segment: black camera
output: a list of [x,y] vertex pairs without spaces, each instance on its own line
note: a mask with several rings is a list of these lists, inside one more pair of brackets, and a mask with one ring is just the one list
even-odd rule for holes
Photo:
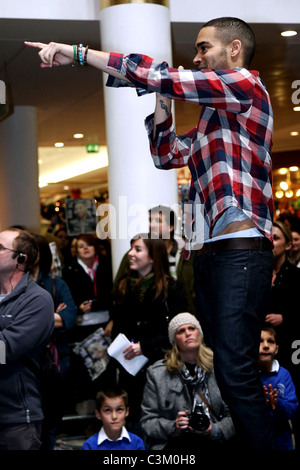
[[208,416],[204,413],[203,405],[199,403],[196,403],[193,410],[189,415],[189,426],[198,431],[204,431],[208,428],[210,424],[210,420]]

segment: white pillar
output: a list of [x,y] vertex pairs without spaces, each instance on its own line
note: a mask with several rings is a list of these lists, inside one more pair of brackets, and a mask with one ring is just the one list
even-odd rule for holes
[[9,226],[14,225],[22,225],[32,231],[40,232],[40,212],[38,178],[38,148],[37,127],[36,108],[27,106],[15,106],[14,113],[0,123],[0,163],[1,167],[0,174],[0,230],[3,230]]
[[[129,239],[139,231],[148,231],[148,216],[147,211],[152,207],[159,204],[175,207],[178,201],[177,192],[177,175],[176,170],[164,171],[155,168],[150,154],[148,140],[144,124],[145,117],[154,111],[156,95],[152,94],[138,98],[135,89],[122,88],[118,89],[104,87],[107,141],[109,160],[109,202],[115,208],[111,212],[111,218],[116,218],[116,233],[112,235],[113,272],[116,273],[124,253],[129,249]],[[146,3],[132,3],[116,5],[116,1],[113,6],[109,6],[101,11],[101,47],[106,52],[143,53],[148,55],[157,61],[167,61],[170,65],[172,61],[170,19],[168,8],[160,4]],[[104,74],[104,84],[108,76]]]

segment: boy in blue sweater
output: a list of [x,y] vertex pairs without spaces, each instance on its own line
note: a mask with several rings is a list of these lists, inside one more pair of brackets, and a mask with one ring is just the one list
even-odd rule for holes
[[95,434],[86,440],[82,447],[82,450],[106,450],[110,451],[115,450],[146,450],[142,439],[136,435],[127,431],[125,427],[125,420],[129,412],[127,392],[118,388],[98,392],[96,399],[96,411],[95,409],[96,418],[102,421],[102,427],[99,432]]
[[267,404],[273,417],[274,424],[275,446],[275,450],[293,450],[292,432],[288,421],[293,417],[298,406],[298,402],[294,385],[290,374],[285,368],[281,367],[275,357],[278,351],[278,346],[276,342],[276,335],[275,331],[271,326],[265,325],[262,330],[260,343],[258,364],[261,380],[264,388]]

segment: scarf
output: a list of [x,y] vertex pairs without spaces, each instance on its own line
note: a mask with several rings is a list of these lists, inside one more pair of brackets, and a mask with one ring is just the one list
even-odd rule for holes
[[144,278],[140,279],[134,276],[130,276],[130,280],[129,283],[130,287],[135,293],[135,294],[139,300],[139,301],[143,302],[146,293],[154,286],[154,276],[153,272],[152,272],[147,275]]
[[195,365],[194,373],[192,376],[191,368],[188,368],[185,363],[179,372],[179,374],[184,383],[188,386],[189,390],[192,390],[191,396],[193,404],[193,410],[196,403],[202,403],[206,416],[210,417],[208,408],[205,403],[203,403],[200,397],[196,392],[198,388],[204,396],[209,403],[210,401],[208,393],[207,377],[207,373],[199,365]]

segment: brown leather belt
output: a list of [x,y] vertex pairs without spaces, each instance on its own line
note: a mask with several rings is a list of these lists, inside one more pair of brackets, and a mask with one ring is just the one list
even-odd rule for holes
[[235,250],[248,250],[269,251],[273,251],[273,245],[270,240],[265,237],[254,237],[252,238],[234,238],[224,239],[217,241],[204,244],[202,248],[196,251],[196,256],[200,255],[207,254],[215,253],[220,251]]

